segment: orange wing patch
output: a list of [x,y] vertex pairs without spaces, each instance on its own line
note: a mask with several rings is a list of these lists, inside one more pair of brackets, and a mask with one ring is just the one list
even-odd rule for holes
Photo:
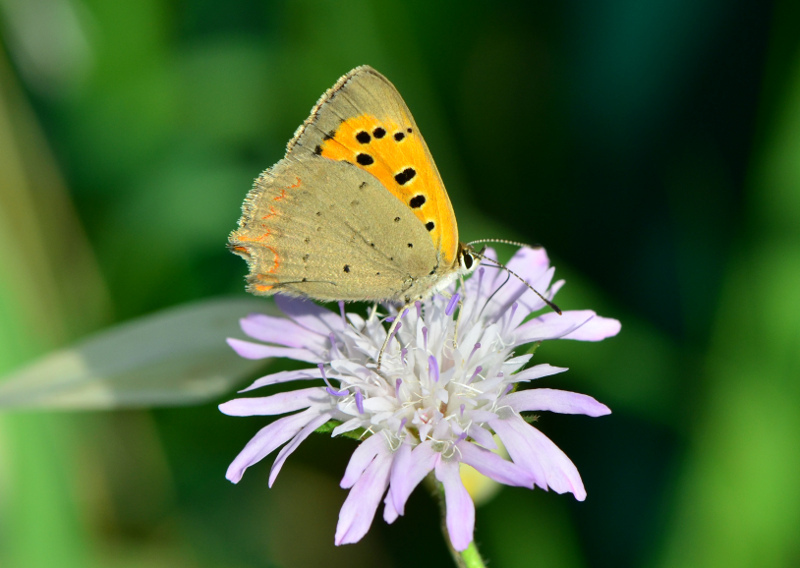
[[326,158],[347,161],[371,173],[394,195],[409,207],[428,230],[445,266],[451,266],[456,260],[458,241],[456,221],[441,179],[435,166],[428,157],[418,132],[414,131],[409,120],[404,126],[391,120],[381,120],[371,115],[363,115],[343,121],[337,130],[329,134],[321,145],[316,148],[316,153]]

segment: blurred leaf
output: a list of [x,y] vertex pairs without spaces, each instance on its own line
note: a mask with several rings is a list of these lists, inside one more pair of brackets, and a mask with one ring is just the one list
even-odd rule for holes
[[111,328],[69,347],[52,353],[5,377],[0,384],[0,407],[94,409],[199,403],[226,392],[264,363],[240,358],[226,344],[225,337],[239,334],[238,319],[254,311],[276,312],[273,304],[250,298],[226,298],[204,301],[168,310]]

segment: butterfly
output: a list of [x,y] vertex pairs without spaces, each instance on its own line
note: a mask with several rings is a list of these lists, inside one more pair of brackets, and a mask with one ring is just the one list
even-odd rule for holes
[[409,110],[396,88],[381,74],[369,66],[359,66],[340,78],[322,97],[288,143],[285,157],[258,176],[243,205],[238,227],[229,237],[229,248],[248,262],[247,290],[257,295],[283,294],[325,301],[364,301],[401,303],[407,306],[444,290],[458,278],[473,271],[482,257],[470,245],[459,242],[455,214],[436,165]]

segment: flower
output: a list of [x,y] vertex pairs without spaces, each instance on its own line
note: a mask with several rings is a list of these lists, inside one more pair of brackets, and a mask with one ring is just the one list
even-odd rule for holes
[[[611,413],[607,407],[586,395],[547,388],[515,390],[516,385],[567,370],[542,363],[525,369],[532,354],[516,355],[514,350],[523,345],[551,339],[601,340],[619,333],[620,322],[587,311],[546,312],[530,320],[528,316],[546,306],[528,287],[497,267],[480,267],[449,300],[436,295],[401,314],[390,308],[392,315],[402,318],[377,370],[376,360],[387,333],[375,307],[366,319],[340,307],[340,315],[307,301],[275,297],[286,318],[255,314],[241,320],[242,331],[260,343],[231,339],[227,342],[245,358],[285,357],[317,365],[308,369],[279,372],[260,378],[244,391],[291,381],[321,381],[325,384],[259,398],[239,398],[220,405],[222,412],[235,416],[292,414],[277,419],[257,433],[230,465],[226,477],[236,484],[246,469],[281,446],[268,478],[271,487],[287,458],[307,436],[329,421],[338,423],[332,434],[360,433],[362,440],[350,459],[340,486],[351,489],[341,509],[335,537],[336,545],[357,542],[366,534],[383,497],[385,521],[391,523],[400,515],[411,492],[431,471],[444,488],[447,530],[455,550],[464,550],[473,539],[474,505],[459,476],[460,461],[506,485],[573,493],[579,501],[587,495],[576,467],[554,443],[521,416],[522,411],[542,411],[599,416]],[[554,271],[543,249],[520,249],[507,266],[550,299],[564,283],[551,283]],[[505,444],[511,459],[505,459],[489,450],[495,449],[494,434]],[[457,299],[464,300],[456,317]]]

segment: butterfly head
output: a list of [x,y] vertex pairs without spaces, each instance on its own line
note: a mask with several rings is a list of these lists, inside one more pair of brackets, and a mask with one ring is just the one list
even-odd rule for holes
[[457,254],[458,273],[461,275],[467,275],[473,272],[477,267],[485,247],[484,246],[480,252],[476,252],[473,246],[463,243],[459,243]]

